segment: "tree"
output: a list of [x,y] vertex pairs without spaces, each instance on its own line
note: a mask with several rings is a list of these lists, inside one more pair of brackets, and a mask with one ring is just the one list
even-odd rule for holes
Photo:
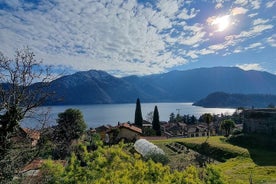
[[86,127],[86,124],[83,118],[82,112],[81,111],[77,109],[72,109],[70,108],[61,113],[58,114],[57,124],[58,124],[55,130],[56,140],[58,141],[57,144],[57,148],[56,157],[59,158],[63,159],[70,154],[70,147],[72,143],[72,141],[77,139],[81,137],[85,131]]
[[152,111],[148,113],[146,117],[146,120],[150,122],[152,122],[153,118],[153,111]]
[[221,124],[221,129],[225,130],[226,133],[225,136],[229,136],[231,131],[235,126],[235,122],[234,121],[230,119],[228,119],[224,120]]
[[[47,88],[51,80],[53,80],[53,76],[51,73],[50,66],[43,65],[42,61],[37,61],[33,52],[28,48],[15,51],[15,57],[11,59],[7,57],[0,51],[0,169],[1,167],[0,176],[0,183],[5,182],[4,179],[12,179],[15,171],[27,162],[31,160],[32,156],[22,157],[26,154],[21,154],[27,149],[15,149],[15,144],[20,144],[12,139],[13,136],[17,136],[16,132],[20,130],[20,123],[22,119],[34,117],[36,112],[38,112],[37,107],[41,106],[52,94]],[[32,148],[33,153],[36,148]],[[45,117],[43,116],[35,116],[38,117]]]
[[161,136],[161,131],[160,127],[159,114],[157,106],[155,106],[153,116],[152,126],[153,130],[155,130],[157,136]]
[[190,122],[191,124],[195,124],[197,120],[197,118],[193,115],[192,114]]
[[135,120],[134,122],[136,126],[141,127],[142,127],[143,119],[141,109],[140,99],[138,98],[137,97],[136,105],[135,116]]
[[175,114],[173,112],[170,114],[169,121],[171,123],[175,122]]
[[211,123],[213,118],[211,114],[210,113],[206,113],[202,115],[203,117],[203,121],[207,124],[208,132],[208,138],[210,135],[210,123]]

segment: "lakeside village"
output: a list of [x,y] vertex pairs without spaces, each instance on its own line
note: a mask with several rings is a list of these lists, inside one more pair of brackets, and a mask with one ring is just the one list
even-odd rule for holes
[[[212,114],[206,113],[201,115],[198,119],[193,115],[183,115],[171,113],[168,122],[164,121],[160,121],[157,130],[154,126],[154,121],[151,122],[143,119],[141,126],[131,122],[122,123],[118,122],[117,126],[104,125],[94,128],[90,128],[90,133],[97,133],[105,143],[111,144],[115,144],[123,140],[126,142],[134,142],[138,139],[156,140],[174,138],[183,138],[198,137],[217,136],[221,135],[226,136],[231,134],[229,133],[238,134],[242,132],[247,133],[257,133],[271,135],[276,131],[276,109],[274,108],[262,109],[237,109],[232,115],[220,114]],[[152,117],[153,121],[156,118]]]
[[[120,123],[119,121],[116,126],[108,125],[104,125],[86,130],[86,134],[90,135],[93,134],[97,134],[100,136],[101,140],[108,144],[116,144],[123,140],[125,142],[134,142],[139,139],[156,140],[174,138],[182,138],[216,136],[222,135],[227,137],[230,133],[237,134],[242,132],[247,133],[258,133],[272,135],[276,130],[276,108],[248,109],[238,108],[232,115],[220,114],[212,114],[206,113],[201,115],[198,119],[193,115],[183,115],[171,113],[168,122],[164,121],[159,121],[159,117],[155,117],[154,116],[155,112],[147,114],[151,116],[152,122],[147,120],[141,119],[141,126],[134,123],[128,122]],[[20,135],[31,140],[31,145],[34,146],[38,143],[41,136],[41,132],[37,130],[27,128],[23,128]],[[136,112],[135,116],[140,116],[136,113],[141,114],[141,105],[136,103]],[[223,122],[231,120],[233,124],[223,126]],[[54,132],[55,127],[47,128],[47,132]],[[153,124],[154,118],[157,118],[157,128]],[[157,116],[159,116],[157,107],[156,106],[157,112]]]
[[[87,150],[90,151],[97,149],[93,138],[98,137],[106,145],[112,146],[111,145],[120,143],[123,139],[124,143],[137,141],[146,139],[148,146],[151,140],[169,139],[173,138],[206,137],[220,135],[227,136],[231,134],[238,134],[242,132],[247,133],[258,133],[270,135],[274,134],[276,130],[276,108],[258,109],[238,109],[231,115],[226,115],[222,114],[218,115],[212,114],[204,114],[197,119],[194,115],[183,115],[171,113],[168,122],[159,122],[158,108],[156,106],[152,115],[152,122],[142,119],[140,100],[139,102],[137,99],[135,115],[135,121],[141,121],[139,126],[137,122],[131,123],[130,122],[122,123],[118,122],[117,126],[104,125],[94,128],[87,129],[83,126],[82,128],[86,129],[81,136],[80,136],[71,132],[74,131],[78,131],[76,126],[71,130],[68,129],[68,125],[66,125],[67,129],[62,128],[57,129],[59,123],[63,121],[67,118],[75,118],[72,116],[63,116],[67,113],[67,115],[74,112],[80,112],[79,110],[69,109],[60,115],[57,121],[58,125],[55,127],[50,127],[43,130],[43,136],[41,131],[28,129],[29,128],[20,128],[16,135],[13,137],[13,141],[22,143],[20,147],[25,149],[27,144],[29,145],[29,151],[38,145],[43,145],[42,154],[20,169],[19,175],[31,178],[41,175],[40,170],[45,158],[50,155],[52,159],[64,166],[67,164],[66,159],[72,150],[72,145],[77,145],[80,139],[84,140],[88,143]],[[80,113],[81,116],[77,118],[81,118],[82,114]],[[58,143],[52,143],[56,141]]]

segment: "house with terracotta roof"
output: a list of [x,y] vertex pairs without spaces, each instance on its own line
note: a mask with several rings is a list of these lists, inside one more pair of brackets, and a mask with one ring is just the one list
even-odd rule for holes
[[129,123],[118,123],[118,125],[110,130],[108,133],[112,142],[117,142],[123,139],[126,141],[130,141],[138,139],[139,137],[142,133],[142,129],[137,127],[136,126]]
[[104,125],[100,126],[96,128],[95,127],[96,134],[97,132],[100,136],[102,140],[103,139],[104,140],[106,133],[112,129],[112,126],[110,125]]
[[[38,159],[35,159],[31,162],[24,166],[18,173],[21,178],[23,178],[23,180],[20,180],[20,183],[24,184],[35,183],[41,183],[41,181],[43,174],[40,169],[45,161],[45,160],[37,158]],[[58,163],[64,165],[62,166],[66,166],[67,162],[66,160],[54,160],[55,163]],[[15,177],[14,180],[20,179],[19,178],[19,177]]]

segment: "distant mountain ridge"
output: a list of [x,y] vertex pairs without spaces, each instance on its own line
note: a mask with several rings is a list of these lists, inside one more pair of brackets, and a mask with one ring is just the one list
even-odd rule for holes
[[236,108],[240,107],[249,108],[255,107],[253,108],[266,108],[270,106],[275,106],[276,104],[276,95],[260,94],[232,94],[221,92],[214,92],[216,93],[209,94],[207,97],[200,100],[194,103],[193,104],[193,105],[211,108],[213,107],[224,108]]
[[276,94],[276,75],[265,72],[257,71],[245,71],[235,67],[215,67],[213,68],[201,68],[183,71],[173,71],[162,74],[157,74],[139,77],[140,76],[130,76],[119,78],[111,75],[104,71],[94,70],[79,72],[59,78],[51,82],[49,90],[55,91],[56,95],[55,99],[59,99],[59,101],[53,100],[48,100],[47,105],[93,104],[127,103],[134,103],[138,96],[142,102],[193,102],[203,98],[212,93],[219,91],[227,93],[252,94]]

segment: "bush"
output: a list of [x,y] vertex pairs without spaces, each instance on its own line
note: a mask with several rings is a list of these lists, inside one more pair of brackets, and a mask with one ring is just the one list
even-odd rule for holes
[[151,152],[152,153],[148,153],[145,157],[145,160],[148,160],[146,161],[150,160],[154,161],[156,163],[160,163],[164,165],[168,164],[169,162],[169,160],[167,156],[165,155],[164,154]]

